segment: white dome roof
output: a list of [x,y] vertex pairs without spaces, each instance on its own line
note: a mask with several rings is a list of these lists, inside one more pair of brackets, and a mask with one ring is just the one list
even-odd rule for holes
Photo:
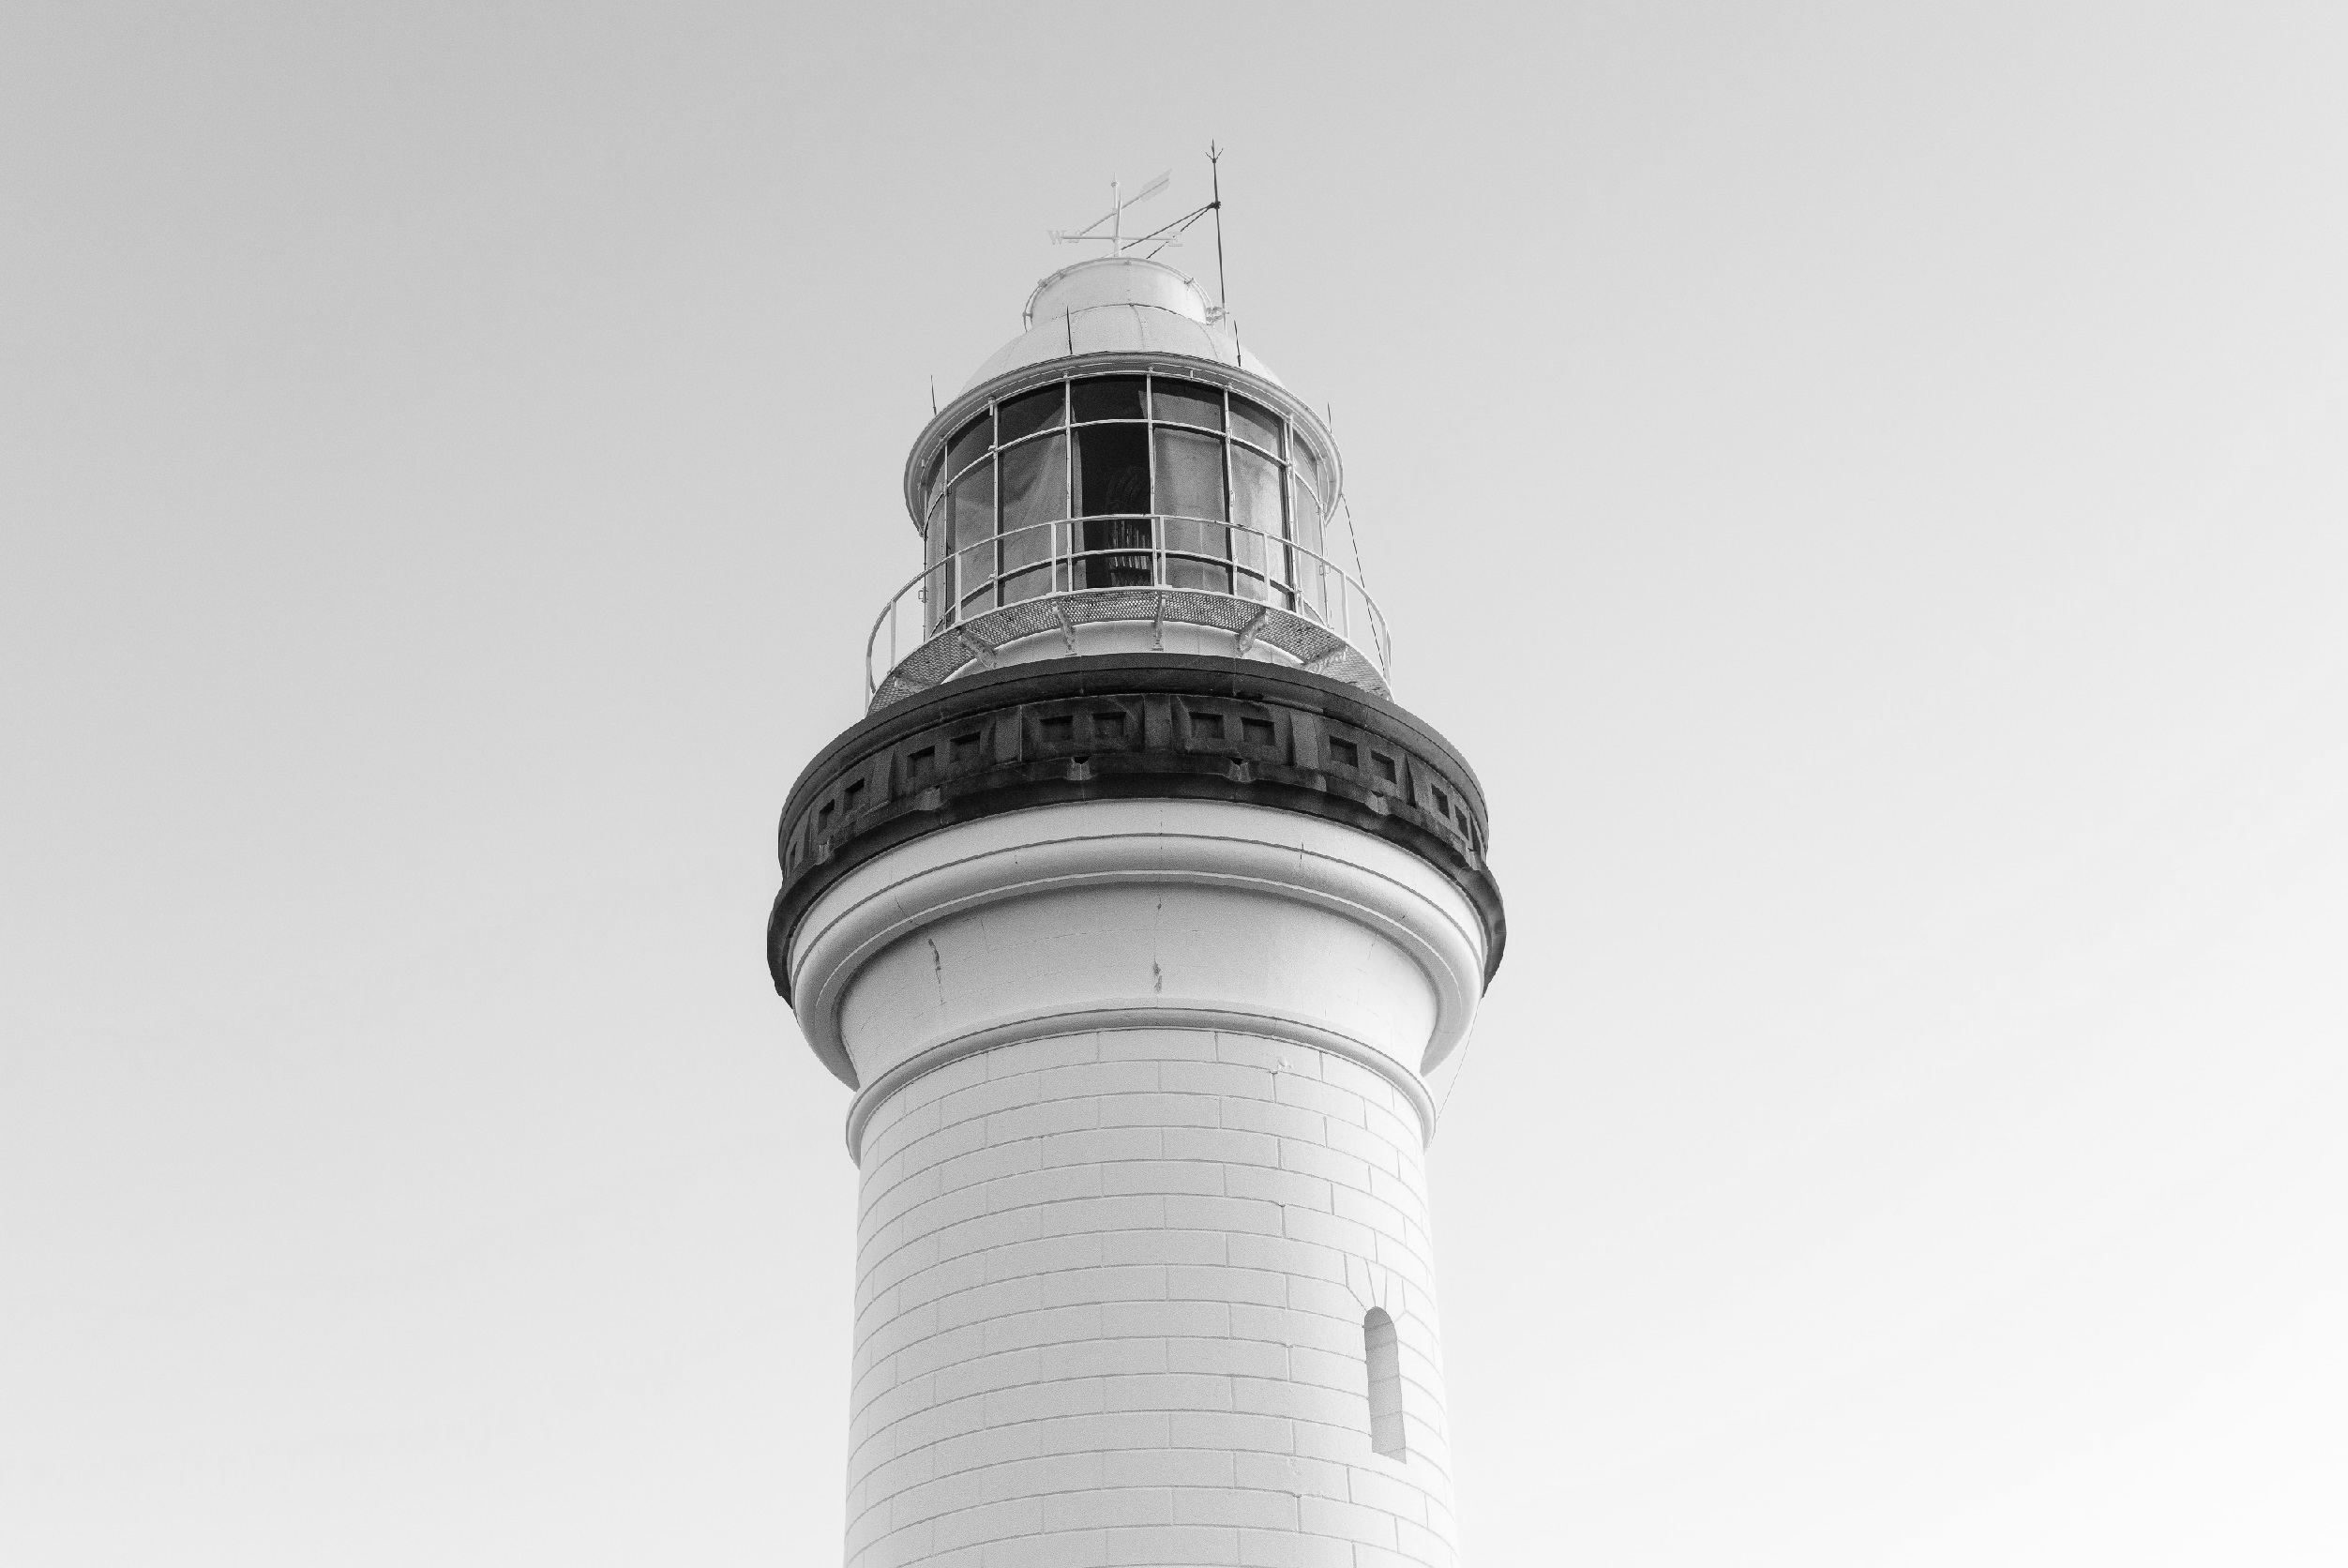
[[1278,384],[1280,380],[1251,350],[1243,350],[1228,319],[1218,319],[1188,279],[1165,264],[1128,255],[1083,260],[1044,279],[1031,298],[1026,310],[1027,330],[986,360],[962,388],[966,391],[1008,372],[1050,360],[1100,353],[1124,353],[1192,358],[1240,369]]

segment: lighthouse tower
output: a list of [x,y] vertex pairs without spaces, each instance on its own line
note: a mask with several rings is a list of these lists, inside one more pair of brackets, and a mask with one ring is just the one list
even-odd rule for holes
[[926,565],[880,613],[867,652],[868,714],[808,763],[784,807],[769,962],[819,1061],[853,1090],[846,1139],[860,1174],[846,1560],[851,1568],[1452,1564],[1457,1556],[1424,1158],[1435,1119],[1426,1077],[1464,1038],[1505,932],[1478,780],[1449,743],[1390,699],[1388,635],[1337,521],[1343,470],[1330,431],[1177,271],[1117,252],[1048,277],[1028,301],[1024,327],[920,433],[903,484]]

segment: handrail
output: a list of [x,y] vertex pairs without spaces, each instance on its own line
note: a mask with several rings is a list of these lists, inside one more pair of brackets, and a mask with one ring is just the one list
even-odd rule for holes
[[[866,640],[865,698],[869,701],[892,674],[926,646],[1008,607],[1058,600],[1078,602],[1088,595],[1142,590],[1238,601],[1322,630],[1352,649],[1382,679],[1390,665],[1391,648],[1384,618],[1361,582],[1318,550],[1227,520],[1152,512],[1047,520],[987,536],[919,571],[884,603]],[[1087,541],[1087,533],[1146,530],[1146,535],[1108,544]],[[1187,620],[1176,599],[1168,619]],[[975,658],[987,647],[966,637]]]

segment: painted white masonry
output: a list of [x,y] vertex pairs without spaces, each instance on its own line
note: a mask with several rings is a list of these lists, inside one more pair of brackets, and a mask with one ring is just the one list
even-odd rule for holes
[[[1452,1564],[1453,1532],[1420,1127],[1414,1110],[1378,1074],[1311,1047],[1223,1031],[1139,1029],[1092,1032],[993,1048],[912,1079],[878,1110],[865,1129],[850,1442],[849,1560],[854,1568],[1070,1564]],[[1407,1458],[1372,1452],[1362,1325],[1371,1306],[1384,1306],[1401,1331]]]
[[793,935],[790,962],[799,1023],[820,1058],[846,1081],[867,1089],[938,1051],[1118,1019],[1165,1018],[1186,1009],[1241,1025],[1272,1018],[1337,1048],[1373,1052],[1408,1091],[1463,1039],[1483,988],[1483,926],[1451,880],[1406,850],[1339,824],[1276,809],[1215,801],[1133,800],[1059,805],[989,817],[917,839],[849,873],[811,908]]
[[[849,1539],[850,1568],[1106,1568],[1111,1564],[1302,1564],[1374,1568],[1455,1560],[1423,1160],[1429,1109],[1422,1075],[1463,1035],[1482,986],[1482,927],[1450,880],[1394,845],[1318,819],[1231,803],[1133,801],[1060,805],[988,818],[916,839],[844,876],[801,921],[789,956],[802,1024],[821,1057],[861,1088],[850,1126],[862,1174]],[[1401,1349],[1405,1455],[1373,1452],[1362,1320],[1374,1305],[1393,1318]]]

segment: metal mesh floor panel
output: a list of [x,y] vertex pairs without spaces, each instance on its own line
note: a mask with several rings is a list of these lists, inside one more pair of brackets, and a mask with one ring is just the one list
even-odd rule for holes
[[875,691],[867,710],[875,712],[934,686],[974,663],[985,666],[999,648],[1029,637],[1087,624],[1162,621],[1213,627],[1239,633],[1290,656],[1309,671],[1341,680],[1384,698],[1389,688],[1373,659],[1338,633],[1310,617],[1261,602],[1216,593],[1177,589],[1085,589],[1049,596],[986,611],[930,638],[892,670]]

